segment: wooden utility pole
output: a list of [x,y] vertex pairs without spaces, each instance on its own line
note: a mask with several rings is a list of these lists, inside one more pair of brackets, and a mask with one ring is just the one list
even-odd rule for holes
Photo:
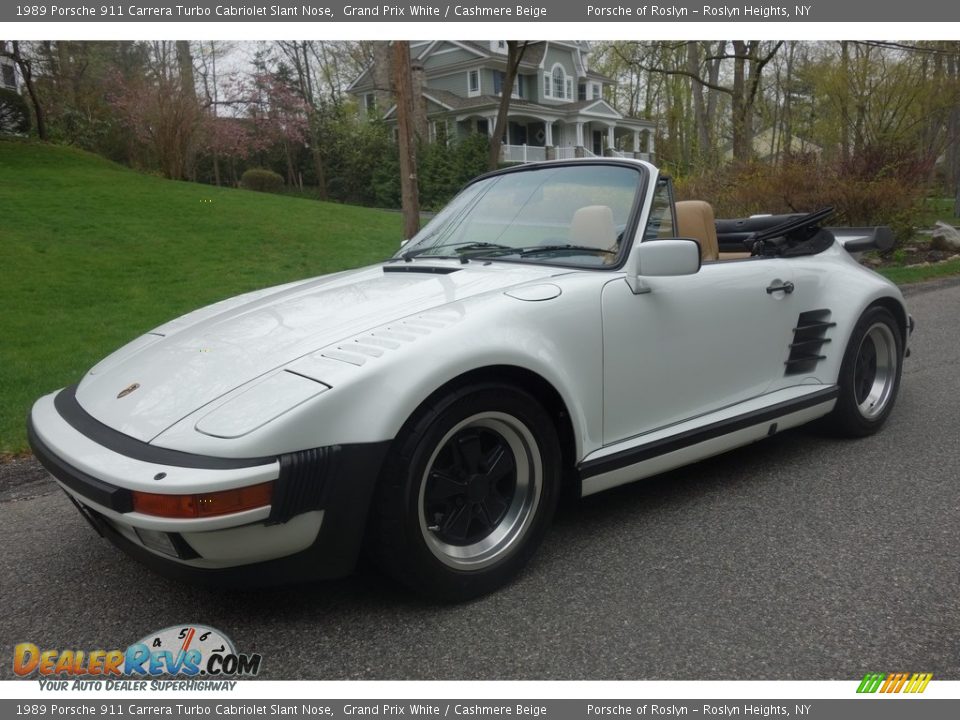
[[414,135],[414,121],[411,68],[409,45],[408,41],[394,41],[393,46],[393,59],[394,81],[396,96],[396,113],[398,121],[398,136],[402,208],[404,221],[404,239],[410,239],[419,231],[419,211],[418,184],[416,162],[416,147]]

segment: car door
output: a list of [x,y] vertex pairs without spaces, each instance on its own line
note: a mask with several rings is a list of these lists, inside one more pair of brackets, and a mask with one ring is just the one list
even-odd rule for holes
[[635,295],[623,279],[611,280],[602,290],[604,401],[603,444],[607,445],[735,404],[764,393],[773,381],[782,377],[799,305],[790,289],[792,277],[789,260],[777,258],[754,258],[705,263],[697,274],[646,279],[650,292]]

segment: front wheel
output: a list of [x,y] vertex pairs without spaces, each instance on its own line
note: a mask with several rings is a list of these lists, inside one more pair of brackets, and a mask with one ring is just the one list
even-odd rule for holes
[[483,595],[510,581],[541,543],[555,509],[558,495],[560,449],[553,423],[539,403],[526,392],[511,386],[491,383],[462,388],[419,410],[400,433],[389,456],[378,491],[373,532],[374,553],[383,569],[415,590],[427,596],[447,600],[463,600]]
[[900,328],[890,311],[880,306],[875,306],[868,309],[857,323],[845,353],[839,377],[839,394],[835,409],[825,418],[824,427],[833,434],[846,437],[863,437],[877,432],[883,425],[893,408],[899,388],[902,370],[903,340]]

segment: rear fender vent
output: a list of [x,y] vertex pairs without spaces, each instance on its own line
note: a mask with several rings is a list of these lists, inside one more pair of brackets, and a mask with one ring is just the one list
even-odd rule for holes
[[803,374],[813,372],[820,361],[826,359],[825,346],[831,342],[831,338],[826,337],[828,330],[837,324],[830,321],[831,311],[827,309],[822,309],[800,313],[789,349],[789,356],[785,363],[785,375],[792,375]]
[[268,525],[285,523],[295,516],[321,507],[325,485],[328,478],[335,473],[340,447],[335,445],[283,454],[279,457],[280,465],[279,476],[274,486],[270,515],[266,521]]

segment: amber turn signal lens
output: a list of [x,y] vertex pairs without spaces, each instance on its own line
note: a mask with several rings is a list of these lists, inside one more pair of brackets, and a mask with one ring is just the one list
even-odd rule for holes
[[266,506],[271,504],[273,481],[256,485],[209,493],[182,495],[137,492],[133,491],[133,510],[143,514],[171,518],[203,518],[235,513]]

